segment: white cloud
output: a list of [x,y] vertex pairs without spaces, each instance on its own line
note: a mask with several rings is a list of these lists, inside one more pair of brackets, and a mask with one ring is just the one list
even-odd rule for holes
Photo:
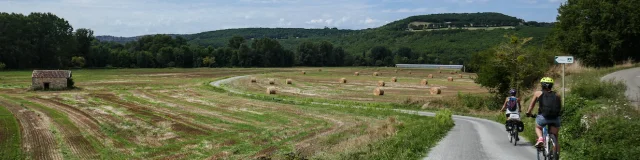
[[310,20],[304,23],[311,24],[315,24],[322,23],[325,21],[322,19],[314,19]]
[[[430,0],[426,1],[406,0],[324,0],[320,1],[298,0],[240,0],[236,1],[220,0],[184,0],[178,1],[156,0],[0,0],[0,11],[27,14],[34,12],[50,12],[68,21],[75,28],[89,28],[95,31],[96,35],[132,36],[161,33],[178,34],[185,34],[229,28],[262,27],[290,27],[303,28],[338,27],[342,29],[357,29],[377,27],[388,21],[396,20],[419,14],[458,12],[481,12],[490,11],[499,12],[518,17],[525,14],[520,11],[512,11],[506,8],[530,7],[535,6],[522,3],[509,3],[514,0]],[[537,5],[545,4],[552,7],[534,9],[539,10],[549,9],[549,14],[545,14],[546,18],[533,19],[529,18],[525,20],[545,21],[554,20],[557,14],[556,9],[559,3],[567,0],[518,0],[522,1],[537,1]],[[487,3],[486,7],[475,7],[479,3]],[[494,2],[505,5],[494,6]],[[536,14],[530,17],[541,17]],[[557,3],[552,4],[546,1]]]
[[490,1],[488,0],[448,0],[446,1],[457,3],[464,4],[479,3],[484,3]]
[[371,17],[367,17],[366,19],[360,21],[361,23],[368,24],[372,24],[380,22],[380,20],[369,18]]

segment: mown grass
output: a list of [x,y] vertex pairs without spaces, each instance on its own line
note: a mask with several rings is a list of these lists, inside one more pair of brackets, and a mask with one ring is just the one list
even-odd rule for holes
[[[261,94],[247,95],[233,94],[222,88],[209,87],[209,81],[238,75],[259,74],[267,74],[275,72],[286,72],[271,75],[299,74],[299,69],[122,69],[112,70],[74,70],[74,78],[81,89],[69,91],[41,92],[26,92],[9,89],[26,88],[30,82],[30,71],[23,71],[0,73],[4,79],[0,83],[7,85],[2,91],[10,94],[2,96],[18,104],[23,104],[30,109],[38,110],[51,117],[53,121],[65,127],[51,129],[57,132],[62,128],[74,126],[64,113],[30,100],[39,97],[59,97],[57,101],[77,107],[93,116],[89,111],[98,110],[105,106],[112,106],[126,114],[120,117],[112,110],[103,110],[105,115],[98,116],[100,132],[106,135],[107,142],[91,138],[86,139],[96,148],[102,159],[133,159],[162,158],[173,159],[175,155],[186,154],[179,159],[205,159],[222,152],[230,153],[222,158],[239,159],[255,158],[255,154],[272,146],[277,150],[270,156],[276,159],[289,158],[297,153],[296,143],[332,128],[337,127],[336,131],[312,140],[321,148],[330,148],[354,139],[368,136],[384,122],[386,126],[395,129],[391,136],[380,138],[372,138],[365,143],[355,145],[358,147],[344,150],[321,150],[322,154],[311,153],[307,158],[316,159],[346,159],[350,158],[369,159],[419,159],[446,134],[453,124],[441,124],[436,118],[405,114],[389,110],[394,108],[417,109],[415,104],[405,104],[370,102],[356,102],[345,100],[331,100],[319,98],[304,98],[293,96],[273,96]],[[260,115],[247,115],[236,112],[222,112],[227,116],[241,117],[245,120],[256,124],[243,124],[226,122],[213,116],[203,116],[206,114],[179,114],[183,116],[188,116],[198,123],[217,124],[232,126],[225,131],[217,132],[209,132],[205,135],[193,136],[182,133],[177,133],[180,137],[173,140],[164,140],[162,146],[144,146],[130,139],[130,134],[136,133],[121,128],[135,128],[136,122],[125,120],[117,124],[108,123],[108,118],[125,119],[139,119],[148,123],[150,118],[127,111],[126,107],[118,106],[120,102],[147,107],[157,107],[164,110],[169,109],[177,113],[188,113],[167,105],[169,103],[217,112],[218,107],[234,107],[233,98],[242,102],[257,103],[270,106],[266,108],[256,107],[254,111],[265,113]],[[285,108],[340,120],[351,127],[341,127],[325,119],[306,115],[294,115],[276,110],[270,111],[271,107],[286,104]],[[188,97],[207,102],[206,104],[184,100],[182,95],[175,97],[172,93],[179,92],[186,88],[195,91],[204,96]],[[310,78],[317,78],[331,76],[330,70],[346,70],[342,68],[328,68],[318,74],[307,72]],[[136,91],[152,94],[161,102],[135,96]],[[90,94],[115,94],[118,99],[113,100],[96,97]],[[295,117],[300,126],[290,127],[279,127],[293,122],[295,118],[287,119],[289,117]],[[85,100],[74,101],[74,95],[63,92],[79,93]],[[397,117],[396,123],[389,123],[384,120],[390,117]],[[153,114],[166,119],[171,118],[155,112]],[[219,145],[230,140],[235,142],[230,145]],[[265,144],[256,144],[256,141],[266,139]],[[376,77],[376,79],[387,80],[391,77]],[[294,85],[302,85],[307,82],[298,83],[294,78]],[[57,141],[61,141],[61,134],[56,134]],[[406,81],[400,77],[401,83],[411,83]],[[83,133],[84,138],[91,135]],[[69,156],[64,157],[74,159],[73,155]],[[374,68],[362,68],[367,71]],[[413,76],[419,77],[415,71]],[[277,140],[271,139],[278,136]]]
[[[81,133],[80,129],[69,119],[67,115],[59,111],[42,105],[37,103],[32,102],[22,98],[5,95],[1,95],[2,97],[15,103],[23,105],[37,110],[45,114],[51,118],[54,122],[64,129],[73,130],[77,132],[77,133]],[[99,156],[103,158],[106,158],[114,156],[116,157],[120,154],[108,148],[106,148],[102,145],[95,143],[90,143],[92,148],[95,149],[98,153],[102,153]],[[87,135],[83,135],[85,139],[90,142],[94,142],[98,140],[93,136]],[[57,138],[58,144],[64,144],[64,141],[61,140],[61,138]],[[57,133],[57,129],[53,129],[52,131],[56,136],[60,136]],[[63,155],[67,158],[74,158],[74,155]],[[62,145],[58,147],[66,147]]]
[[21,147],[21,140],[20,127],[18,121],[9,110],[2,106],[0,106],[0,149],[0,159],[22,159],[23,155]]
[[[230,95],[265,101],[295,105],[306,108],[312,108],[336,111],[343,113],[368,116],[381,117],[397,115],[401,115],[398,120],[403,122],[403,124],[395,127],[399,128],[395,136],[379,141],[353,151],[346,151],[337,157],[341,159],[415,159],[420,158],[426,155],[431,147],[435,146],[439,140],[443,138],[446,134],[453,126],[453,121],[451,117],[451,112],[439,112],[436,118],[432,117],[426,117],[399,113],[387,109],[415,107],[411,105],[405,105],[393,103],[364,102],[360,102],[337,100],[330,100],[318,98],[308,98],[278,95],[252,94],[241,94],[226,92]],[[207,85],[202,88],[219,92],[225,90],[224,87],[218,87]],[[335,135],[329,139],[328,143],[334,143],[344,135]]]

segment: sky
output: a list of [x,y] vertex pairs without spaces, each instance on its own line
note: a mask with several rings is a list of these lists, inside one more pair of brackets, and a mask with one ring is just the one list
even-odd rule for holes
[[0,0],[0,12],[12,12],[26,14],[33,12],[50,12],[67,20],[75,28],[88,28],[94,30],[95,35],[134,36],[152,34],[189,34],[222,29],[255,27],[272,28],[315,28],[334,27],[341,29],[362,29],[378,27],[391,22],[411,16],[439,13],[457,13],[498,12],[529,21],[554,22],[557,15],[557,8],[567,0]]

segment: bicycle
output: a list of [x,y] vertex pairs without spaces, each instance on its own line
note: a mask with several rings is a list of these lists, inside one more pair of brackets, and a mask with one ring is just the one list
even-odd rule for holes
[[[543,129],[543,144],[540,146],[536,146],[537,150],[537,159],[540,160],[557,160],[559,159],[559,155],[557,151],[557,146],[558,142],[556,136],[553,134],[548,132],[548,126],[544,125],[542,129]],[[528,114],[527,117],[536,118],[536,116],[532,114]]]
[[518,114],[509,114],[509,117],[506,123],[509,128],[508,131],[510,136],[509,138],[509,142],[514,144],[514,146],[517,146],[517,142],[519,141],[519,135],[518,124],[520,121],[520,115]]

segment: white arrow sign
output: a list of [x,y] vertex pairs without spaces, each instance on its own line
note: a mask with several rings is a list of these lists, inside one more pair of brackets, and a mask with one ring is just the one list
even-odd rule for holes
[[568,64],[574,63],[574,57],[572,56],[556,56],[555,59],[556,62],[561,64],[565,64],[570,63]]

